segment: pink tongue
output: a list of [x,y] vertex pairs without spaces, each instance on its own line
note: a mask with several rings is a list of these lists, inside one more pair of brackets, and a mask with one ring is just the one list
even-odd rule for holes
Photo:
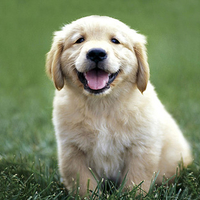
[[97,90],[101,89],[105,87],[109,79],[108,73],[107,73],[104,71],[99,69],[97,70],[98,69],[94,69],[89,71],[85,74],[85,77],[87,80],[88,85],[90,89]]

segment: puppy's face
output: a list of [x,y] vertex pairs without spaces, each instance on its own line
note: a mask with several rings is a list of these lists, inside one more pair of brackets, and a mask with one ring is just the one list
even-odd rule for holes
[[55,32],[54,40],[50,51],[47,55],[47,71],[53,79],[55,85],[58,90],[62,89],[65,84],[74,90],[83,91],[85,95],[98,94],[109,94],[113,89],[118,87],[123,82],[135,84],[142,93],[146,88],[149,76],[149,69],[145,49],[145,38],[121,22],[113,18],[96,16],[90,16],[75,21],[70,24],[63,27],[61,31]]

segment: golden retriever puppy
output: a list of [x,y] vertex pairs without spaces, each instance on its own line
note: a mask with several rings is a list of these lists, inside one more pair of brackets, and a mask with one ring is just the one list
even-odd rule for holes
[[[151,181],[154,172],[160,172],[156,182],[161,183],[164,173],[166,177],[170,177],[174,175],[179,162],[183,159],[184,165],[187,166],[192,160],[190,148],[179,128],[174,120],[161,103],[157,96],[153,86],[149,81],[149,69],[146,52],[145,44],[146,42],[145,37],[121,22],[113,18],[102,16],[90,16],[85,17],[66,25],[59,31],[55,33],[51,50],[47,53],[46,69],[53,81],[57,89],[55,95],[53,106],[53,122],[56,134],[58,150],[59,169],[65,185],[67,189],[72,190],[77,184],[77,179],[79,186],[79,192],[82,196],[86,195],[88,190],[94,190],[97,185],[97,183],[90,170],[90,168],[98,179],[105,178],[113,180],[119,180],[119,185],[127,174],[125,188],[131,189],[134,185],[144,181],[142,185],[143,189],[148,191]],[[89,188],[87,188],[88,180],[89,178]]]

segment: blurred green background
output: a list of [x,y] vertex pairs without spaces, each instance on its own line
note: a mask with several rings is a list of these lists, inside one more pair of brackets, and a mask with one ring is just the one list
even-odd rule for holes
[[200,0],[168,0],[164,1],[154,0],[101,0],[97,1],[93,0],[32,0],[1,0],[0,5],[0,156],[8,159],[14,156],[24,156],[31,160],[40,158],[46,162],[51,161],[51,158],[56,158],[56,145],[53,127],[51,121],[52,103],[54,92],[54,88],[51,82],[47,77],[45,73],[45,54],[49,51],[52,39],[52,33],[57,30],[65,24],[81,17],[94,14],[99,15],[107,15],[119,19],[141,33],[147,36],[148,42],[147,48],[151,73],[151,82],[154,84],[159,97],[163,103],[176,119],[180,125],[185,135],[190,142],[193,150],[196,162],[200,162],[200,88]]

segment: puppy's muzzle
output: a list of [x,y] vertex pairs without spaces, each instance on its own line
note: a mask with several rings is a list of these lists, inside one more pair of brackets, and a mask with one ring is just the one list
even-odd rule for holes
[[119,71],[118,71],[115,73],[110,73],[108,69],[105,69],[105,62],[108,56],[105,50],[101,48],[92,48],[87,52],[86,57],[89,62],[87,70],[84,73],[78,72],[78,76],[79,80],[83,83],[84,87],[84,89],[90,92],[91,93],[97,94],[105,92],[106,90],[110,88],[110,84],[113,82],[117,75],[118,75]]

